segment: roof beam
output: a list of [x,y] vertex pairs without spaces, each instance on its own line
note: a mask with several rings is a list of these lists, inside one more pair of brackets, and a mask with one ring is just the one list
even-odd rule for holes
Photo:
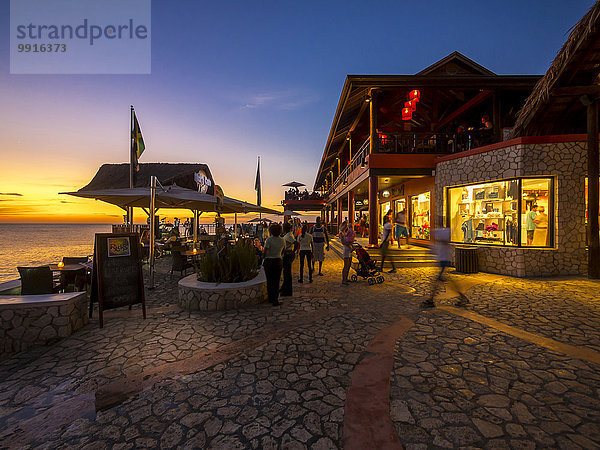
[[567,97],[572,96],[591,95],[600,97],[600,86],[596,85],[590,85],[588,86],[572,86],[556,88],[551,91],[551,95],[559,97],[563,96]]
[[481,92],[443,119],[437,124],[436,130],[438,130],[445,125],[457,117],[461,115],[465,112],[479,104],[485,100],[493,94],[493,90],[488,89]]

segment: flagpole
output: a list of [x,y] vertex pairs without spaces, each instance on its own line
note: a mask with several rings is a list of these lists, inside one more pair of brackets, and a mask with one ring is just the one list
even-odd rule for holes
[[[259,181],[258,194],[258,204],[259,208],[261,206],[260,204],[262,200],[262,194],[261,189],[262,191],[261,183],[262,185],[262,181],[260,178],[260,156],[258,156],[258,177]],[[259,219],[262,219],[262,213],[263,212],[259,211]]]
[[[130,143],[130,188],[134,188],[134,169],[135,171],[134,162],[134,151],[133,138],[132,134],[134,125],[133,126],[134,118],[134,107],[130,104],[130,129],[129,133]],[[128,209],[130,228],[133,233],[133,206]]]

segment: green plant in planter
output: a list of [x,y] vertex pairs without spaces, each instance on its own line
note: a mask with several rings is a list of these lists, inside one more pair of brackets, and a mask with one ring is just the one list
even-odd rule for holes
[[198,280],[202,282],[221,283],[236,283],[248,281],[254,278],[258,273],[258,262],[255,249],[250,242],[239,241],[234,245],[227,244],[219,248],[215,247],[210,248],[200,259],[196,267]]

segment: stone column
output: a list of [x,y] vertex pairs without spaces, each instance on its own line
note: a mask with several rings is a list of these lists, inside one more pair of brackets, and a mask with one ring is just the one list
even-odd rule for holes
[[342,221],[342,202],[341,198],[338,198],[337,203],[337,229],[339,233],[339,231],[341,227]]
[[599,204],[599,152],[598,129],[598,101],[593,100],[588,106],[587,110],[588,176],[588,277],[596,279],[600,278],[600,259],[599,224],[598,216]]

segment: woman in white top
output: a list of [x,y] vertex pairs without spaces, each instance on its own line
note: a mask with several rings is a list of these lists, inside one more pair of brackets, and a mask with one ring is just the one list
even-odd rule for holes
[[308,226],[307,224],[303,224],[301,234],[297,238],[297,240],[300,245],[299,249],[300,263],[300,274],[299,283],[303,283],[304,261],[306,259],[308,267],[309,275],[309,283],[313,282],[312,275],[313,271],[312,266],[313,236],[307,232]]
[[537,212],[537,216],[533,220],[536,226],[534,231],[533,236],[532,246],[545,247],[547,246],[548,226],[548,216],[545,212],[545,208],[543,206],[539,206]]
[[281,231],[281,226],[277,223],[273,223],[269,228],[270,235],[265,241],[263,257],[264,256],[263,265],[267,282],[267,289],[269,302],[276,306],[280,304],[278,299],[279,295],[279,286],[282,270],[282,255],[284,247],[284,240],[280,237]]

